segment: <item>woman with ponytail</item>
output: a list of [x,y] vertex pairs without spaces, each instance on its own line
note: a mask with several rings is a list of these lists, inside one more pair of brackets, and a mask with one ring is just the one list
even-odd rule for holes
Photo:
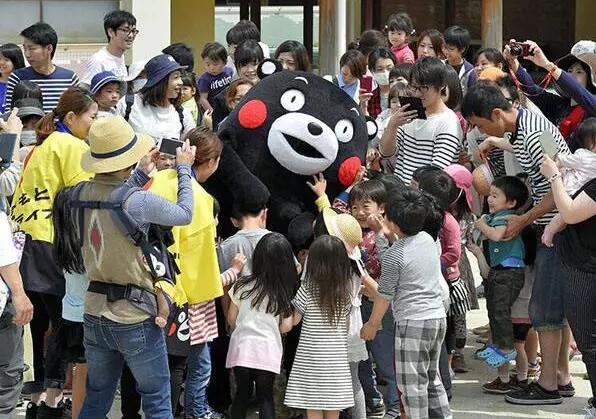
[[[13,198],[12,217],[26,234],[26,239],[20,268],[26,290],[34,305],[41,305],[47,313],[52,325],[52,332],[47,341],[46,356],[44,361],[44,330],[32,330],[34,357],[35,383],[27,410],[27,416],[48,417],[59,417],[64,408],[62,397],[67,356],[60,348],[61,329],[63,322],[63,315],[70,320],[67,309],[63,314],[63,298],[65,293],[65,280],[63,271],[56,262],[53,254],[54,232],[52,217],[52,209],[56,195],[60,189],[90,178],[91,174],[85,172],[81,167],[81,157],[88,147],[84,140],[99,108],[92,96],[84,89],[73,87],[63,93],[56,107],[40,120],[36,128],[38,142],[23,163],[22,176]],[[39,402],[41,394],[45,391],[45,402]],[[35,310],[40,314],[44,310]]]

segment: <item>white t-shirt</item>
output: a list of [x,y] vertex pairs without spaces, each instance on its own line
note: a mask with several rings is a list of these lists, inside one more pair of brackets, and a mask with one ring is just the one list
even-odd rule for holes
[[83,83],[90,86],[93,76],[103,71],[111,71],[118,79],[123,80],[129,75],[125,63],[124,56],[118,57],[111,54],[106,47],[103,47],[93,55],[87,63],[86,62],[85,74],[81,81]]
[[259,308],[251,307],[252,298],[241,300],[240,295],[244,292],[250,290],[250,284],[242,288],[239,292],[235,292],[235,287],[230,290],[229,294],[232,301],[238,308],[239,312],[236,321],[236,327],[231,335],[226,362],[226,368],[232,368],[238,366],[268,371],[279,375],[281,364],[283,349],[279,325],[279,317],[264,312],[268,301],[266,297]]
[[[142,96],[136,93],[128,120],[129,123],[136,132],[144,133],[153,137],[158,145],[163,138],[177,139],[196,126],[196,122],[188,109],[183,108],[183,116],[184,128],[181,133],[181,127],[179,114],[173,105],[166,107],[156,107],[149,105],[143,105]],[[123,97],[118,103],[116,108],[118,114],[124,117],[126,112],[126,97]]]
[[18,259],[18,255],[17,251],[14,246],[12,234],[12,230],[11,230],[7,215],[4,211],[0,211],[0,267],[2,267],[17,263]]

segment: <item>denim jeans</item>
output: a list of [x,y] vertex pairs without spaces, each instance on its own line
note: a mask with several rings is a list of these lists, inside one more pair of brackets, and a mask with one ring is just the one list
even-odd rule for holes
[[191,345],[187,363],[187,376],[185,384],[185,415],[189,418],[200,418],[207,415],[209,411],[206,392],[209,383],[211,372],[211,365],[210,352],[207,343],[195,345]]
[[[378,331],[377,335],[373,341],[367,343],[367,347],[373,358],[376,364],[378,372],[387,383],[387,396],[385,400],[385,404],[387,408],[399,407],[399,400],[398,396],[394,365],[394,346],[395,340],[393,316],[389,308],[382,319],[382,329]],[[365,396],[367,406],[371,407],[376,406],[383,400],[382,394],[378,389],[376,383],[376,378],[372,366],[371,358],[360,362],[359,371],[359,376]],[[361,309],[362,317],[364,323],[368,320],[372,312],[373,302],[363,299]]]
[[84,340],[87,362],[88,373],[86,389],[87,395],[79,419],[106,418],[112,405],[117,385],[125,362],[129,367],[137,383],[137,389],[142,398],[142,406],[145,417],[156,419],[172,419],[170,396],[170,381],[164,333],[151,319],[135,324],[123,324],[114,322],[103,317],[98,317],[84,314]]

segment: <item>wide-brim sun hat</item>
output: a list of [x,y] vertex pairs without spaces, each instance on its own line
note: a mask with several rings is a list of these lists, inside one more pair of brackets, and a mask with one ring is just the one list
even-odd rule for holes
[[165,54],[161,54],[154,57],[147,62],[144,68],[147,75],[147,81],[143,89],[151,88],[175,71],[186,69],[186,67],[179,64],[171,55]]
[[488,196],[490,193],[490,187],[494,181],[494,176],[490,168],[487,163],[483,163],[474,169],[473,174],[473,185],[478,194],[482,196]]
[[479,74],[478,79],[479,80],[495,82],[508,75],[499,68],[495,67],[490,67],[485,69]]
[[362,243],[363,237],[362,230],[357,220],[352,215],[344,213],[338,214],[330,208],[325,208],[323,211],[323,218],[326,228],[330,235],[337,237],[344,243],[349,258],[353,260],[360,260],[361,258],[360,244]]
[[466,200],[471,210],[473,207],[473,195],[471,189],[473,185],[473,180],[474,178],[472,174],[467,168],[462,165],[458,164],[453,164],[443,169],[452,178],[455,183],[457,188],[461,189],[466,195]]
[[591,40],[582,40],[578,41],[572,48],[570,53],[585,63],[590,67],[592,76],[592,82],[596,87],[596,42]]
[[155,142],[151,136],[134,132],[133,128],[120,116],[111,116],[94,121],[91,126],[88,137],[89,141],[89,150],[82,155],[81,164],[83,170],[93,173],[107,173],[119,171],[135,165],[155,146]]

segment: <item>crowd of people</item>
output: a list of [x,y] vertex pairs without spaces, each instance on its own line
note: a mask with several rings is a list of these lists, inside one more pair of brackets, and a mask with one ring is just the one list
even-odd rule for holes
[[[480,307],[469,255],[478,259],[488,314],[488,325],[478,331],[488,342],[473,355],[496,370],[496,377],[481,389],[521,405],[559,404],[576,394],[569,369],[569,348],[577,346],[596,396],[596,346],[594,342],[596,272],[596,42],[580,41],[563,60],[551,61],[534,41],[508,41],[503,51],[483,47],[468,61],[471,38],[467,28],[426,29],[415,38],[414,22],[406,13],[392,14],[382,30],[366,29],[341,57],[338,74],[322,75],[344,92],[379,126],[354,183],[338,196],[327,197],[325,177],[306,178],[318,209],[310,246],[296,250],[284,235],[267,229],[268,202],[234,205],[232,222],[238,231],[229,237],[217,237],[219,205],[203,186],[217,170],[224,145],[217,129],[260,79],[258,64],[270,56],[286,71],[313,72],[308,51],[299,41],[286,40],[272,54],[253,22],[240,21],[227,32],[226,46],[210,41],[200,51],[204,73],[194,74],[194,53],[185,43],[172,44],[151,59],[126,66],[124,56],[139,32],[134,15],[116,10],[103,18],[107,44],[91,57],[82,77],[53,63],[59,36],[49,24],[39,22],[21,31],[23,45],[0,44],[0,144],[15,144],[0,163],[0,417],[9,417],[26,393],[26,418],[107,418],[119,387],[122,418],[174,418],[245,418],[255,399],[259,417],[355,418],[451,418],[452,374],[466,372],[466,312]],[[23,326],[31,330],[34,380],[23,384]],[[596,418],[596,399],[589,399],[585,418]],[[178,146],[166,153],[161,143],[174,138]]]

